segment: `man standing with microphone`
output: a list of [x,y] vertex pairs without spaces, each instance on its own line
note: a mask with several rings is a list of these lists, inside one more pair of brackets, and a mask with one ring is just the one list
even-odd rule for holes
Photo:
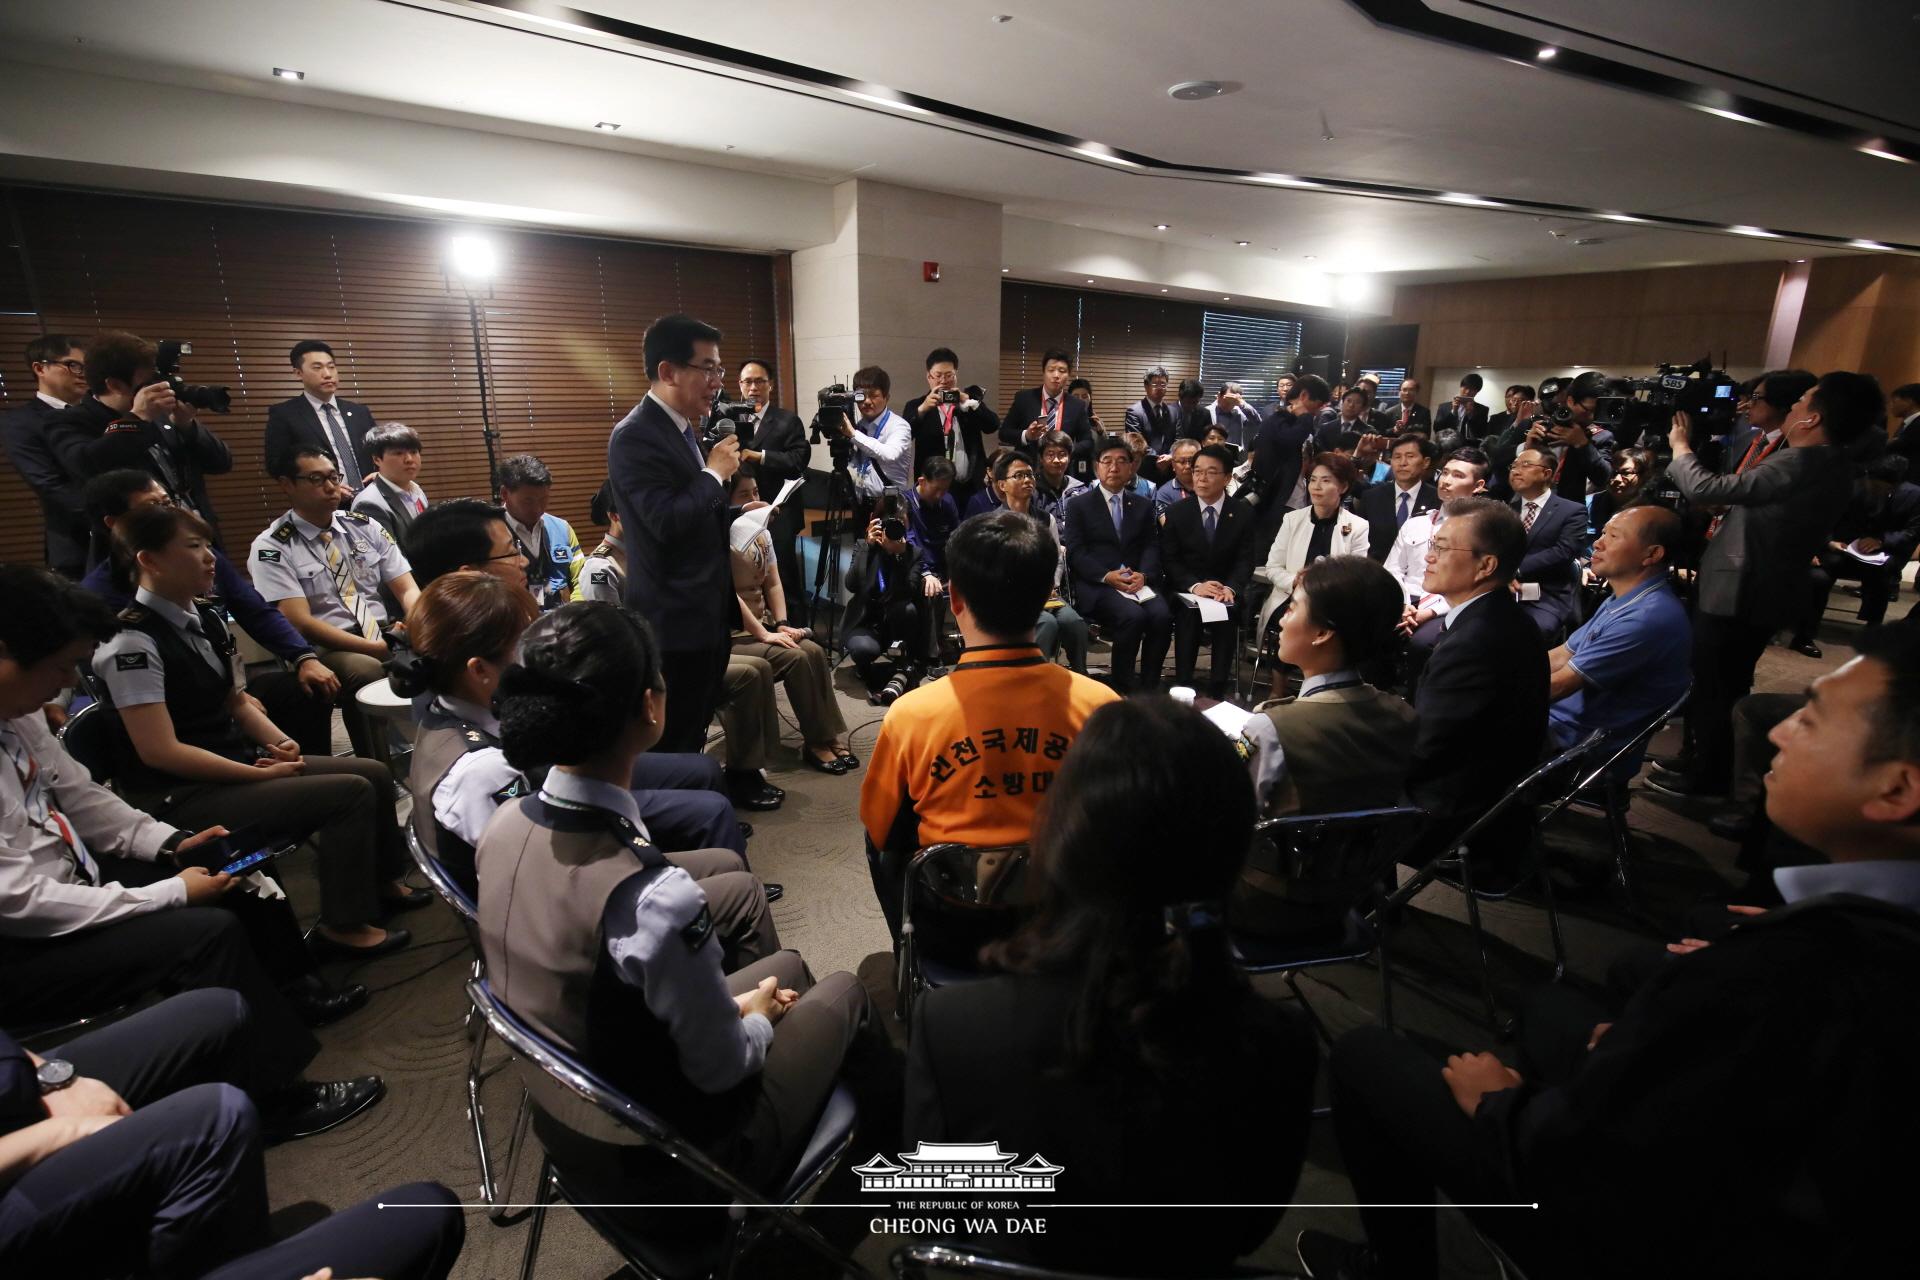
[[715,394],[724,384],[726,371],[719,358],[720,331],[689,316],[677,314],[658,318],[644,334],[643,351],[651,387],[639,405],[614,427],[609,443],[608,466],[615,506],[622,521],[627,553],[626,605],[650,622],[662,651],[662,669],[668,692],[665,727],[657,751],[700,752],[722,690],[732,624],[737,615],[728,552],[729,487],[740,462],[737,436],[725,434],[708,450],[702,449],[701,432]]

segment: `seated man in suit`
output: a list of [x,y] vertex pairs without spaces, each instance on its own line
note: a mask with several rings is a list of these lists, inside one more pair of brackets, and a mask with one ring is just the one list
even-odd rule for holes
[[1211,644],[1210,695],[1225,698],[1231,679],[1234,643],[1241,602],[1251,582],[1257,538],[1256,520],[1250,503],[1226,495],[1230,455],[1225,445],[1200,448],[1188,466],[1193,495],[1170,506],[1161,517],[1161,549],[1169,589],[1174,595],[1168,606],[1174,617],[1175,683],[1189,686],[1194,680],[1201,627],[1199,606],[1178,598],[1182,592],[1223,604],[1229,610],[1227,619],[1204,626]]
[[958,379],[958,357],[950,348],[940,347],[929,353],[926,360],[927,395],[918,401],[903,396],[902,415],[907,418],[912,429],[915,477],[923,474],[926,461],[939,456],[952,464],[955,473],[950,488],[956,505],[961,507],[985,485],[988,451],[999,437],[1000,419],[982,402],[983,390],[976,386],[961,388]]
[[1487,408],[1476,400],[1484,385],[1484,379],[1477,373],[1469,372],[1461,378],[1458,391],[1450,401],[1439,409],[1434,418],[1434,429],[1436,433],[1450,429],[1460,431],[1467,442],[1476,442],[1485,436],[1489,415]]
[[1140,685],[1149,690],[1157,686],[1173,625],[1166,601],[1157,594],[1162,584],[1162,561],[1152,503],[1133,491],[1134,455],[1123,437],[1109,436],[1098,446],[1095,459],[1099,483],[1066,503],[1063,535],[1074,583],[1076,608],[1085,617],[1100,624],[1112,638],[1112,687],[1125,694],[1136,686],[1135,661],[1140,657]]
[[1363,388],[1355,387],[1347,390],[1337,402],[1337,410],[1331,414],[1323,411],[1315,432],[1316,446],[1323,450],[1334,447],[1334,443],[1344,435],[1350,433],[1360,438],[1374,434],[1367,393]]
[[[1482,496],[1448,501],[1443,526],[1428,544],[1424,589],[1446,597],[1445,633],[1429,660],[1415,700],[1418,727],[1408,785],[1414,801],[1436,818],[1426,848],[1436,850],[1493,804],[1539,763],[1546,735],[1549,671],[1545,646],[1536,627],[1517,604],[1510,585],[1524,553],[1526,536],[1519,517],[1504,505]],[[1483,847],[1492,857],[1512,864],[1525,852],[1532,815],[1517,811],[1500,831],[1490,831]]]
[[1072,357],[1063,350],[1049,349],[1042,356],[1042,385],[1016,393],[1000,426],[999,439],[1004,445],[1022,445],[1036,451],[1043,434],[1056,431],[1066,433],[1077,449],[1086,447],[1092,435],[1090,401],[1068,393],[1073,368]]
[[[1920,1056],[1920,1025],[1901,1015],[1920,976],[1920,634],[1900,626],[1861,635],[1859,657],[1814,682],[1810,702],[1771,732],[1778,750],[1766,779],[1768,818],[1829,861],[1772,873],[1786,906],[1747,914],[1717,941],[1679,943],[1615,1016],[1557,986],[1527,1004],[1517,1071],[1489,1052],[1453,1056],[1444,1067],[1415,1045],[1370,1027],[1336,1043],[1330,1059],[1334,1128],[1358,1201],[1368,1205],[1430,1205],[1439,1191],[1458,1205],[1539,1204],[1537,1212],[1468,1208],[1465,1213],[1530,1276],[1867,1274],[1909,1247],[1911,1227],[1885,1171],[1920,1139],[1906,1066]],[[1311,1275],[1429,1277],[1439,1274],[1433,1213],[1402,1208],[1363,1208],[1364,1249],[1310,1233],[1300,1245]]]
[[1399,388],[1397,402],[1376,411],[1386,434],[1395,435],[1408,430],[1431,431],[1433,426],[1431,410],[1417,401],[1423,386],[1417,378],[1404,378]]
[[[1405,608],[1398,631],[1407,638],[1406,665],[1407,686],[1410,698],[1428,657],[1444,632],[1443,615],[1449,610],[1444,596],[1424,589],[1428,545],[1445,520],[1444,504],[1424,515],[1410,518],[1397,534],[1383,564],[1404,590]],[[1442,464],[1435,483],[1439,503],[1486,493],[1489,466],[1487,453],[1471,446],[1464,446],[1451,453]]]
[[1516,595],[1544,638],[1555,639],[1574,623],[1577,607],[1575,562],[1585,550],[1586,508],[1550,491],[1556,463],[1553,453],[1539,447],[1522,448],[1509,469],[1509,481],[1515,495],[1513,504],[1525,535],[1525,554],[1514,575]]
[[1659,712],[1674,702],[1690,685],[1691,628],[1685,608],[1668,583],[1668,564],[1684,536],[1680,518],[1667,508],[1649,504],[1627,508],[1612,517],[1594,544],[1590,569],[1606,582],[1610,596],[1566,642],[1551,652],[1549,729],[1555,749],[1566,749],[1597,728],[1624,739],[1639,731]]
[[321,449],[332,459],[346,481],[345,492],[352,496],[377,469],[365,443],[366,432],[377,423],[368,407],[338,397],[339,375],[332,348],[323,341],[307,339],[293,345],[288,358],[303,387],[303,394],[270,406],[266,425],[264,457],[269,475],[275,474],[274,466],[296,447],[305,446]]
[[416,481],[422,465],[420,436],[404,423],[390,422],[374,427],[366,433],[364,441],[377,473],[351,500],[351,509],[369,517],[386,529],[396,542],[403,542],[407,530],[428,504],[427,496]]
[[81,339],[59,334],[45,334],[28,342],[24,356],[36,379],[36,394],[0,416],[0,442],[11,464],[37,495],[42,511],[46,562],[49,567],[69,578],[77,578],[88,568],[88,527],[81,489],[86,477],[69,475],[57,462],[47,440],[46,419],[87,397],[85,356]]
[[1908,383],[1893,389],[1888,395],[1889,416],[1894,434],[1888,446],[1891,451],[1908,459],[1910,464],[1920,465],[1920,383]]
[[[1881,625],[1900,576],[1920,541],[1920,486],[1906,480],[1910,470],[1906,456],[1889,451],[1869,465],[1862,487],[1833,529],[1833,536],[1818,554],[1818,564],[1811,569],[1808,600],[1790,647],[1814,657],[1822,656],[1813,636],[1823,617],[1834,581],[1842,577],[1861,581],[1860,621],[1868,627]],[[1871,564],[1859,557],[1885,555],[1884,564]]]
[[1391,483],[1371,485],[1359,495],[1356,512],[1367,520],[1369,535],[1368,556],[1378,562],[1384,562],[1400,530],[1414,517],[1432,512],[1440,506],[1437,489],[1430,477],[1435,456],[1434,444],[1423,435],[1408,435],[1394,440],[1389,457]]

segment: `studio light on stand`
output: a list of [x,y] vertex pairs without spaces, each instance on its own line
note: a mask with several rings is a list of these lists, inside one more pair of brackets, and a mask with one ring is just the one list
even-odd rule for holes
[[457,281],[466,298],[473,344],[482,424],[482,434],[487,456],[489,492],[493,489],[498,476],[497,433],[491,415],[489,376],[491,365],[490,339],[482,297],[493,298],[493,282],[498,270],[498,254],[493,241],[477,234],[461,233],[452,237],[446,247],[445,270],[449,293]]

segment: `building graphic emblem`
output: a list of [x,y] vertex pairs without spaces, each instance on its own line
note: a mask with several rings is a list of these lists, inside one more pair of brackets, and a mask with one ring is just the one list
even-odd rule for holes
[[1049,1163],[1038,1152],[1016,1165],[1017,1153],[1001,1153],[997,1143],[932,1143],[921,1141],[914,1152],[899,1154],[899,1164],[879,1154],[852,1170],[860,1175],[862,1191],[939,1190],[958,1192],[989,1190],[1052,1191],[1062,1167]]

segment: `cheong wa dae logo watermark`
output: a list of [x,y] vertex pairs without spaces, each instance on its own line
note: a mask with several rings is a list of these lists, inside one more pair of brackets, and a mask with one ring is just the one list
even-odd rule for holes
[[997,1143],[932,1143],[920,1141],[914,1152],[899,1154],[897,1162],[879,1153],[852,1170],[860,1175],[862,1191],[941,1191],[959,1194],[980,1191],[1017,1191],[1052,1192],[1064,1167],[1052,1164],[1037,1152],[1018,1164],[1018,1153],[1003,1153]]

